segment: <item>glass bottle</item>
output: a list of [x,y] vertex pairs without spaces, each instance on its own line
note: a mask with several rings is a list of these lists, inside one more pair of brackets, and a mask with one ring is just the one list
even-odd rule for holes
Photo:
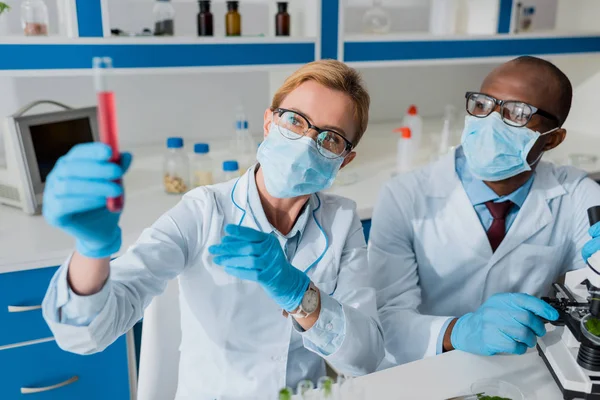
[[197,17],[197,28],[198,36],[213,36],[213,15],[210,10],[210,1],[205,0],[201,0],[199,3],[200,11]]
[[365,33],[376,34],[380,34],[389,33],[391,26],[391,21],[389,15],[387,14],[382,6],[382,0],[373,0],[373,6],[364,14],[363,19],[363,29]]
[[173,194],[179,194],[184,193],[188,190],[189,168],[189,161],[187,155],[184,150],[184,140],[180,137],[171,137],[167,139],[167,152],[165,155],[163,167],[164,175],[164,180],[165,192]]
[[227,1],[227,5],[228,11],[225,17],[226,29],[226,36],[241,36],[241,16],[238,10],[239,5],[239,1]]
[[238,162],[233,160],[228,160],[230,161],[224,161],[223,164],[223,181],[226,182],[235,179],[239,178],[240,174],[239,173],[239,167]]
[[194,157],[192,163],[192,179],[191,179],[193,187],[212,185],[214,183],[213,176],[214,163],[209,154],[209,145],[205,143],[196,143],[194,146]]
[[174,25],[175,11],[173,6],[169,0],[157,0],[153,9],[153,13],[155,22],[154,35],[157,36],[174,36]]
[[43,0],[24,0],[21,4],[21,18],[22,26],[25,36],[47,36],[49,23],[48,12],[47,6]]
[[275,19],[276,25],[276,36],[290,36],[290,16],[287,10],[288,6],[288,2],[277,2],[278,12]]

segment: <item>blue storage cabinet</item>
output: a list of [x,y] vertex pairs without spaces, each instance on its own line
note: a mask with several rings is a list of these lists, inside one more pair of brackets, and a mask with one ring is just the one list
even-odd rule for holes
[[103,399],[129,399],[136,390],[130,386],[129,360],[126,334],[122,336],[101,353],[84,356],[62,351],[53,339],[52,334],[42,315],[41,304],[50,281],[58,267],[49,267],[15,272],[0,273],[0,399],[30,399],[39,400],[62,399]]

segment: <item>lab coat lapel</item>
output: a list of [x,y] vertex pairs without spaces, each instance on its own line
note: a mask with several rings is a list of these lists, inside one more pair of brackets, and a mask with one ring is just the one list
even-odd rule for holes
[[311,213],[308,219],[305,229],[303,233],[295,255],[291,263],[298,269],[307,272],[314,269],[318,263],[325,259],[328,248],[328,238],[321,228],[328,225],[322,222],[323,214],[323,207],[319,194],[313,194],[310,199]]
[[460,245],[457,251],[471,250],[478,256],[488,260],[492,254],[486,234],[474,208],[465,191],[456,172],[455,159],[455,152],[452,152],[436,163],[432,168],[429,183],[426,187],[428,197],[437,198],[443,198],[443,210],[434,218],[439,218],[438,227],[448,227],[448,236],[452,238],[452,242]]
[[233,216],[232,220],[237,224],[254,229],[260,230],[253,217],[248,204],[248,200],[249,180],[253,177],[249,174],[253,173],[253,169],[250,169],[238,179],[232,190],[231,199],[232,214]]
[[533,184],[527,197],[522,207],[504,239],[494,254],[490,262],[490,267],[497,263],[504,257],[545,227],[554,219],[549,204],[550,200],[566,193],[563,187],[554,176],[552,166],[546,163],[541,163],[537,169]]

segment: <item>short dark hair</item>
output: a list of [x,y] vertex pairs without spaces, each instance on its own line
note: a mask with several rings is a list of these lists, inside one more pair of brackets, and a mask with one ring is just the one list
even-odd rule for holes
[[559,119],[559,125],[562,126],[566,120],[571,108],[573,92],[572,84],[567,76],[554,64],[546,60],[537,57],[529,56],[521,56],[510,61],[509,64],[530,66],[539,69],[556,83],[559,91],[558,98],[558,107],[559,113],[557,116]]

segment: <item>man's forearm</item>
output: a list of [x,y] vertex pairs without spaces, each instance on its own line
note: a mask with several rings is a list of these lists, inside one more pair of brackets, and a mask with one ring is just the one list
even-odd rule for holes
[[82,255],[75,251],[71,259],[68,270],[68,282],[70,287],[77,295],[84,296],[92,295],[99,292],[104,286],[109,276],[110,268],[110,257],[96,259],[98,258],[89,258]]
[[445,352],[454,350],[454,348],[451,341],[451,337],[452,331],[458,319],[457,320],[456,318],[452,320],[448,326],[444,335],[443,342],[443,351]]

